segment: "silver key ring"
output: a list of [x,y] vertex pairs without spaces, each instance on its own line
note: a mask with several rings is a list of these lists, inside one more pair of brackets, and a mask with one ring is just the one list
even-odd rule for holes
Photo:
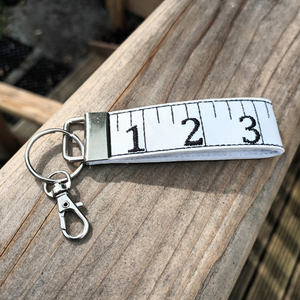
[[[50,178],[57,174],[61,173],[67,175],[65,176],[67,177],[62,180],[66,181],[62,187],[67,191],[71,188],[71,177],[67,172],[63,171],[56,171],[52,173],[51,173],[48,178]],[[52,191],[48,191],[47,187],[47,183],[44,183],[44,191],[48,197],[53,198],[55,198],[55,194],[56,196],[54,189]],[[59,183],[62,184],[62,183],[63,182]]]
[[[62,183],[62,182],[66,180],[66,178],[58,179],[53,179],[44,177],[38,174],[32,166],[30,162],[29,156],[32,145],[40,138],[45,135],[50,134],[57,132],[60,132],[74,139],[77,143],[78,144],[83,155],[84,151],[84,147],[82,143],[78,137],[76,135],[69,132],[65,130],[57,128],[51,128],[53,129],[48,129],[41,132],[32,137],[28,143],[25,153],[25,162],[27,167],[32,174],[37,178],[48,184]],[[82,169],[83,165],[83,161],[76,170],[71,174],[70,173],[70,178],[72,179],[78,175]]]

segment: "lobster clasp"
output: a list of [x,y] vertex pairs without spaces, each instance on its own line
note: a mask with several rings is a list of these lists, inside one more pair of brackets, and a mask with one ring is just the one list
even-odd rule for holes
[[[82,202],[74,203],[68,196],[66,192],[56,195],[59,214],[60,222],[60,226],[65,237],[71,239],[80,239],[84,237],[87,233],[89,229],[89,224],[86,218],[85,217],[78,208],[79,207],[83,205],[83,203]],[[65,217],[65,212],[68,211],[72,212],[78,216],[81,220],[83,223],[83,231],[79,234],[75,236],[73,236],[67,233]]]
[[[52,191],[47,191],[47,183],[44,184],[44,191],[48,196],[57,200],[58,209],[59,213],[60,225],[63,235],[67,238],[75,240],[85,237],[88,232],[89,228],[89,223],[85,217],[78,208],[84,204],[82,202],[74,203],[68,196],[67,192],[70,188],[71,184],[71,179],[69,174],[63,171],[57,171],[52,173],[49,177],[50,179],[54,174],[62,173],[66,175],[66,179],[63,180],[67,182],[58,182],[54,184]],[[65,214],[68,211],[72,212],[80,218],[83,223],[83,230],[79,235],[73,236],[67,233]]]

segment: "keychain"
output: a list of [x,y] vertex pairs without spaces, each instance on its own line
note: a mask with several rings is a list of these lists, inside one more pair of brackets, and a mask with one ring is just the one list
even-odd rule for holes
[[[35,135],[29,142],[26,148],[25,155],[25,161],[28,168],[31,173],[37,178],[44,182],[44,192],[51,198],[55,198],[57,201],[60,222],[60,226],[62,230],[63,235],[67,238],[75,240],[83,238],[88,232],[89,228],[89,223],[85,217],[78,208],[84,204],[82,202],[74,203],[68,196],[68,192],[71,187],[71,180],[76,176],[77,176],[82,169],[84,163],[81,163],[77,169],[70,175],[64,171],[56,171],[50,174],[48,178],[42,176],[38,174],[32,166],[29,159],[29,153],[32,146],[35,141],[41,137],[45,135],[57,132],[60,132],[72,138],[76,141],[80,148],[83,154],[84,148],[79,138],[75,135],[65,130],[56,128],[57,129],[48,129],[41,132]],[[67,233],[65,218],[65,212],[69,211],[73,212],[80,218],[83,223],[84,228],[80,235],[72,236]],[[52,179],[53,176],[60,173],[65,175],[66,177],[62,179]],[[47,185],[52,183],[53,187],[52,191],[48,191]]]
[[[25,162],[30,172],[44,182],[44,191],[48,196],[57,200],[61,228],[65,238],[76,239],[81,239],[87,234],[89,227],[88,222],[78,208],[84,204],[80,203],[73,203],[67,194],[71,186],[71,180],[78,175],[84,164],[88,165],[118,163],[149,163],[183,161],[246,159],[256,159],[272,157],[285,153],[283,148],[271,102],[262,98],[226,98],[222,99],[215,99],[197,100],[164,104],[111,112],[98,112],[86,113],[84,118],[74,118],[67,121],[62,129],[48,129],[37,134],[28,143],[25,154]],[[63,146],[62,152],[65,160],[72,163],[80,162],[79,167],[70,175],[62,170],[51,173],[48,178],[39,175],[32,166],[29,159],[29,152],[34,142],[41,137],[56,132],[61,132],[63,136]],[[82,220],[84,227],[82,233],[76,236],[69,235],[66,230],[65,217],[66,210],[74,213]],[[70,133],[71,124],[80,124],[84,127],[85,137],[84,145],[75,134]],[[80,148],[82,155],[75,157],[69,155],[68,144],[69,139],[74,139]],[[64,174],[65,178],[61,179],[51,179],[56,174]],[[48,191],[48,184],[54,185],[52,191]]]

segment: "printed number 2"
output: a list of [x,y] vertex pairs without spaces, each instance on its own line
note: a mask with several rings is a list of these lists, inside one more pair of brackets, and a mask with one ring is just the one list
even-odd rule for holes
[[194,127],[190,134],[188,136],[186,140],[184,145],[187,146],[202,145],[203,143],[203,138],[198,139],[200,140],[195,141],[191,141],[191,140],[193,136],[198,130],[200,126],[200,123],[198,119],[194,118],[188,118],[181,121],[182,125],[185,125],[189,120],[194,122]]
[[136,124],[135,126],[134,126],[130,128],[126,131],[127,133],[131,131],[133,132],[133,148],[127,151],[130,152],[140,152],[145,150],[146,149],[139,148],[138,139],[138,129]]
[[250,140],[244,137],[243,138],[243,142],[251,144],[254,144],[258,142],[260,138],[260,134],[257,129],[253,128],[256,126],[256,120],[251,116],[242,116],[244,117],[240,117],[240,122],[244,122],[242,121],[246,118],[249,118],[251,121],[252,122],[250,126],[246,127],[245,129],[249,131],[253,131],[255,134],[255,138],[254,140]]

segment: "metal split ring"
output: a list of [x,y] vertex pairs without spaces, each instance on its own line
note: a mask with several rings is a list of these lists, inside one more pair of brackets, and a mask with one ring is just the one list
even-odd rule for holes
[[[62,179],[62,180],[66,182],[61,182],[60,184],[64,183],[64,186],[63,186],[66,191],[70,189],[71,187],[71,177],[67,172],[63,171],[56,171],[52,173],[51,173],[48,178],[50,178],[57,174],[63,174],[67,177]],[[47,187],[47,183],[44,183],[44,191],[47,195],[47,196],[51,198],[55,198],[54,188],[52,191],[48,191]]]
[[[57,132],[60,132],[70,137],[76,141],[83,155],[84,151],[84,147],[82,143],[78,137],[76,135],[69,132],[63,129],[55,128],[51,128],[53,129],[48,129],[41,132],[40,132],[31,138],[26,148],[25,153],[25,162],[27,167],[32,174],[37,178],[48,184],[63,183],[66,179],[67,178],[57,179],[52,179],[50,178],[53,173],[49,176],[49,178],[44,177],[37,173],[30,163],[29,155],[33,144],[40,138],[45,135],[50,134]],[[72,179],[77,176],[82,169],[83,165],[83,161],[71,175],[70,173],[70,178]]]

